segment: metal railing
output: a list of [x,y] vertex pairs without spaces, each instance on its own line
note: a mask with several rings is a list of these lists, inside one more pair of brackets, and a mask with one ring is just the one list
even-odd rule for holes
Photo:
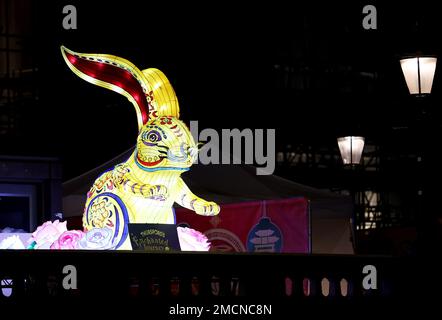
[[[370,306],[401,301],[414,295],[414,286],[410,276],[414,271],[413,261],[408,258],[381,256],[366,256],[275,254],[170,252],[166,253],[98,251],[0,250],[0,278],[1,284],[0,303],[16,304],[41,299],[60,302],[81,302],[98,300],[139,302],[143,305],[166,308],[171,304],[185,301],[189,303],[266,303],[271,304],[280,311],[289,312],[294,303],[313,306],[317,304]],[[75,267],[75,275],[62,271],[67,266]],[[63,288],[66,281],[75,281],[74,288]],[[374,266],[375,274],[368,274],[365,266]],[[364,288],[364,281],[369,282],[375,289]]]

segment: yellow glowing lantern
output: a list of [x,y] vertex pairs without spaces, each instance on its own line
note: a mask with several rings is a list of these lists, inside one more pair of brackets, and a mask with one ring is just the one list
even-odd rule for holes
[[188,170],[194,161],[198,151],[197,146],[188,128],[179,118],[179,107],[176,95],[169,81],[160,70],[152,68],[141,71],[129,61],[115,56],[104,54],[84,54],[74,52],[62,46],[61,50],[65,61],[71,70],[84,80],[122,94],[134,105],[137,116],[139,132],[134,152],[127,161],[102,174],[95,182],[88,193],[83,220],[85,230],[96,228],[108,228],[112,230],[115,247],[119,249],[131,249],[128,237],[128,223],[154,223],[175,224],[175,218],[172,206],[175,202],[202,215],[217,215],[220,209],[216,203],[207,201],[198,197],[191,192],[179,175]]

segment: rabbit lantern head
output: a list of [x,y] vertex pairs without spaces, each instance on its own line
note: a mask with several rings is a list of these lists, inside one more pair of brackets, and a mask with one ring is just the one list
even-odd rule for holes
[[61,51],[65,61],[71,70],[81,78],[91,83],[117,92],[125,96],[135,107],[139,132],[134,152],[126,162],[116,165],[113,169],[102,174],[95,182],[88,193],[83,218],[83,226],[86,231],[96,228],[109,228],[113,234],[112,244],[115,249],[130,249],[130,242],[128,238],[128,223],[176,223],[172,207],[175,202],[202,215],[217,215],[220,209],[217,204],[200,198],[191,192],[179,175],[188,170],[196,158],[198,149],[188,127],[179,118],[179,104],[175,93],[169,81],[160,70],[152,68],[140,70],[128,60],[108,54],[88,54],[76,53],[62,46]]

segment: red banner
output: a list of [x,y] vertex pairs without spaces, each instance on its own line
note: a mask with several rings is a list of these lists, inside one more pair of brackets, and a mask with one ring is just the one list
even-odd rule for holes
[[211,250],[216,251],[239,252],[276,252],[309,253],[309,202],[304,198],[294,198],[292,199],[283,199],[248,202],[221,205],[221,211],[218,216],[210,217],[205,217],[197,215],[193,212],[184,208],[176,208],[176,221],[178,225],[185,225],[204,233],[208,237],[212,244]]

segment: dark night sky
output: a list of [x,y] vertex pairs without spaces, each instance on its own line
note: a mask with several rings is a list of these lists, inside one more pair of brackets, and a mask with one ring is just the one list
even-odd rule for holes
[[[28,124],[26,142],[34,149],[60,156],[64,160],[65,178],[70,178],[106,161],[132,146],[136,137],[136,120],[132,105],[122,96],[83,81],[72,73],[63,62],[59,49],[61,43],[77,52],[114,54],[128,59],[140,68],[155,67],[164,71],[177,91],[183,121],[200,120],[200,127],[225,128],[277,128],[277,138],[288,134],[295,141],[320,140],[324,143],[335,143],[335,136],[355,125],[348,125],[348,120],[355,120],[359,128],[374,138],[391,129],[393,125],[409,125],[414,117],[413,110],[403,107],[410,103],[397,59],[399,54],[419,48],[440,52],[440,21],[434,8],[423,6],[420,12],[415,8],[376,4],[378,11],[378,31],[366,31],[361,26],[363,4],[325,4],[316,3],[303,7],[292,4],[265,4],[239,7],[233,3],[203,4],[199,6],[186,4],[175,7],[171,4],[155,5],[150,1],[126,1],[117,3],[106,1],[70,1],[78,9],[78,30],[66,30],[62,28],[62,8],[66,3],[34,2],[32,46],[39,68],[40,108],[26,114]],[[308,90],[284,90],[280,88],[275,65],[293,67],[295,73],[301,70],[307,71],[312,85]],[[418,18],[426,36],[418,41],[413,27]],[[374,82],[354,75],[361,72],[376,73],[378,77]],[[435,77],[434,92],[440,87],[440,81]],[[352,72],[338,71],[349,66]],[[441,98],[436,94],[432,98],[437,102]],[[44,147],[39,143],[46,140]]]

